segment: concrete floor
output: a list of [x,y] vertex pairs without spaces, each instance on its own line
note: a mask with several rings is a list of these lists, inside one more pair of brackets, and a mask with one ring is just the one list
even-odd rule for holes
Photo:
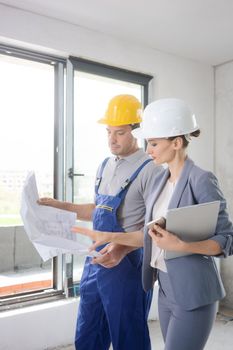
[[[217,316],[216,321],[213,328],[205,349],[206,350],[233,350],[233,310],[222,310]],[[152,346],[152,350],[164,350],[164,345],[158,321],[150,321],[149,324],[151,339]],[[61,347],[54,349],[48,349],[51,350],[75,350],[74,346],[71,345],[66,347]]]

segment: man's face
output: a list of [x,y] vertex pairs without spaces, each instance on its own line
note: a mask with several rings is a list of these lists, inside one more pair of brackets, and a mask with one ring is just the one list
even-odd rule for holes
[[135,139],[131,133],[132,129],[130,125],[125,125],[121,126],[107,126],[106,131],[107,129],[108,137],[108,144],[112,154],[121,157],[127,156],[135,152],[138,148],[136,139]]

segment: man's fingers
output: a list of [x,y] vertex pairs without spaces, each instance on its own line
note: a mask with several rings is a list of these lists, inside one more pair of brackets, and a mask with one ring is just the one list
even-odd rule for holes
[[[89,247],[89,251],[93,251],[94,250],[98,247],[103,244],[101,241],[97,241],[95,242]],[[102,251],[101,254],[103,254]]]
[[38,199],[37,202],[39,204],[46,205],[48,203],[49,199],[45,198],[40,198],[42,199]]
[[50,202],[55,201],[55,199],[46,197],[41,197],[43,198],[39,198],[37,201],[37,203],[41,204],[45,204]]
[[108,245],[107,245],[99,251],[102,255],[108,252],[108,248],[109,249]]
[[109,253],[105,253],[105,254],[99,257],[94,257],[92,261],[93,264],[101,264],[99,265],[107,264],[107,263],[109,259]]

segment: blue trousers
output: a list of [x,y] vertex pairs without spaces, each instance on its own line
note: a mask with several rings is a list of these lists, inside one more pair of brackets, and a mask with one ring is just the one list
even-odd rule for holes
[[168,274],[160,271],[158,275],[159,281],[159,297],[158,301],[159,309],[159,317],[161,329],[165,345],[165,350],[202,350],[206,344],[216,316],[216,303],[203,306],[193,310],[184,310],[175,302],[169,279]]
[[85,264],[80,289],[80,302],[77,322],[75,342],[76,350],[108,350],[111,342],[114,350],[151,350],[147,320],[152,294],[143,292],[141,281],[141,267],[133,265],[127,255],[118,265],[110,269],[107,269],[99,265],[91,265],[88,257]]

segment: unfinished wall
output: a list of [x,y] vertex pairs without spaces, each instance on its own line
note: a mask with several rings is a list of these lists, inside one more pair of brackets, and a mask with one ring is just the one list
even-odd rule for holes
[[24,270],[31,268],[46,268],[50,263],[44,263],[29,240],[22,226],[14,226],[12,227],[0,227],[0,273],[4,273],[4,272]]
[[[228,203],[229,212],[232,219],[233,219],[233,61],[215,68],[215,98],[216,120],[216,128],[215,133],[216,137],[215,148],[215,162],[216,174],[219,180],[220,184]],[[221,261],[221,274],[223,279],[227,294],[222,303],[226,306],[233,308],[233,257],[229,257],[228,259]]]

